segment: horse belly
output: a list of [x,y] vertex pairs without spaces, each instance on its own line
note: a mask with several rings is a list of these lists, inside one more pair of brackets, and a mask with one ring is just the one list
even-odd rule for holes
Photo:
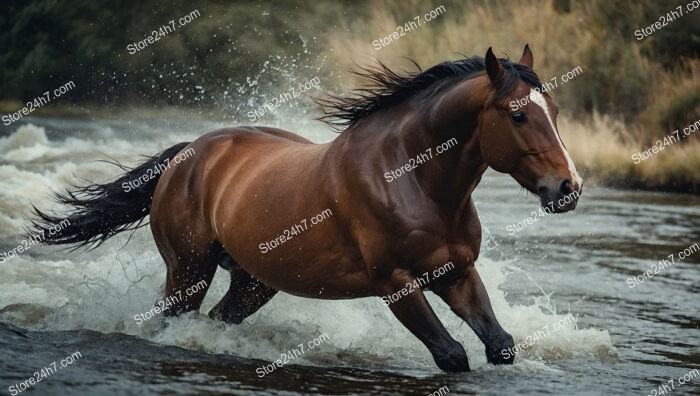
[[267,257],[259,257],[244,258],[240,264],[249,273],[269,286],[297,296],[325,299],[335,299],[354,298],[371,296],[376,294],[372,285],[365,271],[357,270],[359,266],[350,259],[343,257],[338,257],[336,252],[310,252],[295,254],[274,254]]

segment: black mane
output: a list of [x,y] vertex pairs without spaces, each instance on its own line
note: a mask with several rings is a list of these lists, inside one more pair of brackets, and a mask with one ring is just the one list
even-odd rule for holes
[[[332,96],[328,99],[316,99],[323,108],[325,115],[318,119],[339,130],[350,127],[374,112],[391,107],[416,95],[433,93],[448,85],[479,76],[485,72],[485,63],[483,57],[468,57],[461,60],[443,62],[424,71],[420,67],[414,60],[409,59],[417,68],[418,72],[408,72],[404,75],[395,72],[379,61],[376,67],[362,67],[353,73],[366,81],[367,86],[352,91],[353,95],[348,97]],[[501,99],[510,93],[521,80],[532,86],[542,89],[542,85],[537,75],[527,66],[504,59],[498,59],[506,72],[498,83],[494,97],[495,101]]]

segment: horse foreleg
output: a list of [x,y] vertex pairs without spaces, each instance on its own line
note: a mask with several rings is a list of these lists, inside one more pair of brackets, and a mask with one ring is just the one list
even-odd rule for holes
[[495,364],[513,364],[514,354],[503,352],[514,346],[513,337],[502,328],[494,314],[487,292],[475,268],[471,266],[466,272],[466,276],[446,287],[434,290],[450,307],[458,315],[469,325],[486,347],[486,357],[489,362]]
[[[413,284],[415,278],[406,271],[402,270],[396,270],[389,280],[376,288],[380,296],[386,296],[397,295],[399,299],[384,299],[385,303],[389,302],[389,308],[401,323],[423,343],[431,353],[437,366],[444,371],[451,372],[460,372],[469,371],[468,357],[462,345],[451,337],[432,309],[420,288],[413,288],[406,285]],[[401,291],[408,287],[412,290]]]

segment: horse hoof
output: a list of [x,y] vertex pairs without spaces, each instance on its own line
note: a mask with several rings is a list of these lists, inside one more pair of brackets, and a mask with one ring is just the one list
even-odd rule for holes
[[450,353],[434,358],[436,365],[442,370],[446,372],[466,372],[470,371],[468,360],[466,353],[463,350],[459,353]]
[[492,364],[497,365],[509,365],[514,363],[515,352],[513,351],[514,343],[512,336],[508,335],[507,336],[502,344],[503,347],[496,349],[491,350],[487,349],[486,352],[487,361]]
[[505,354],[505,356],[501,354],[499,349],[499,351],[492,352],[487,354],[487,361],[492,364],[497,365],[509,365],[514,363],[514,354]]

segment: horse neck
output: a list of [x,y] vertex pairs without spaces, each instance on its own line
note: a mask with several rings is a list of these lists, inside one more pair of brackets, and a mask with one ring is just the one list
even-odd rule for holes
[[[472,93],[479,85],[466,81],[437,95],[422,101],[404,103],[385,113],[377,114],[346,135],[362,147],[361,151],[367,155],[379,157],[378,169],[382,173],[388,170],[396,170],[428,149],[432,150],[432,158],[421,164],[416,164],[416,169],[401,176],[402,180],[397,179],[394,183],[406,183],[411,179],[412,184],[420,185],[420,192],[432,200],[450,217],[459,218],[474,189],[478,185],[486,166],[481,156],[478,138],[476,131],[479,114],[487,97],[480,98]],[[437,147],[450,140],[454,137],[459,143],[438,155]],[[416,191],[411,189],[401,191]],[[464,93],[468,96],[465,101]]]
[[[460,82],[425,103],[430,103],[417,113],[425,116],[412,118],[416,124],[413,128],[403,129],[403,144],[411,144],[415,147],[432,147],[433,157],[425,166],[426,172],[415,172],[417,181],[438,205],[444,209],[452,218],[459,219],[466,205],[487,167],[482,157],[477,129],[480,114],[488,97],[490,86],[479,78]],[[457,145],[440,154],[436,154],[436,147],[454,138],[458,141]]]
[[443,141],[449,137],[456,137],[460,142],[459,148],[450,149],[444,159],[445,163],[445,178],[438,178],[438,183],[447,184],[447,196],[451,198],[448,203],[449,208],[459,217],[474,190],[479,183],[487,167],[481,153],[478,129],[479,117],[491,93],[491,85],[485,74],[478,77],[463,81],[446,90],[433,100],[427,112],[428,116],[426,124],[432,136],[442,136]]

